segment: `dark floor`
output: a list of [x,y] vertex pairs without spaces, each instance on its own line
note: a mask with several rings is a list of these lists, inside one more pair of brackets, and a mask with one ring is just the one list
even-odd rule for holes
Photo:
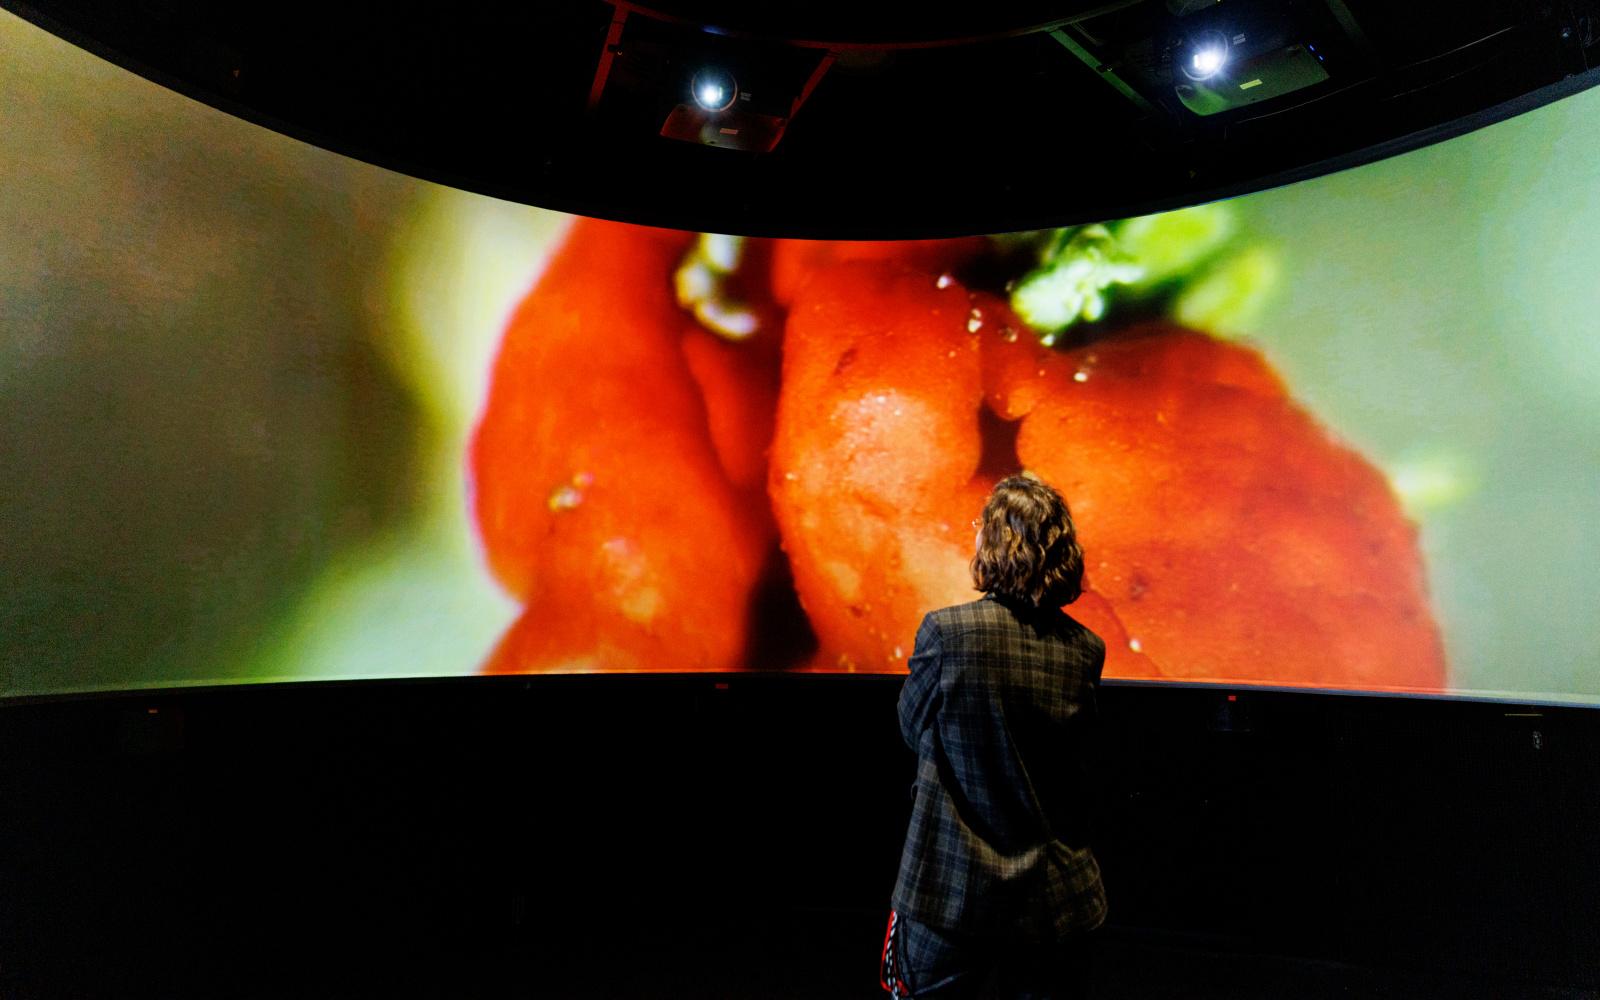
[[[879,998],[876,964],[909,809],[914,762],[895,726],[896,677],[592,677],[284,686],[0,706],[0,1000],[275,1000],[288,997]],[[1113,909],[1096,990],[1103,999],[1600,997],[1600,712],[1299,693],[1113,687],[1102,690],[1096,849]]]
[[1399,971],[1314,960],[1250,954],[1183,949],[1123,939],[1111,939],[1102,944],[1095,993],[1097,1000],[1286,1000],[1423,1000],[1427,998],[1466,1000],[1594,1000],[1595,991],[1475,979],[1442,972]]
[[[525,961],[492,991],[507,996],[657,1000],[880,1000],[886,996],[876,981],[884,921],[876,913],[812,911],[776,915],[755,913],[718,931],[686,937],[669,934],[647,941],[632,940],[626,913],[609,926],[593,926],[595,936],[611,936],[616,943],[603,959],[577,959],[589,950],[571,940],[551,940],[548,950],[530,942]],[[1216,949],[1218,942],[1188,941],[1113,927],[1101,932],[1093,996],[1098,1000],[1425,1000],[1600,1000],[1596,991],[1474,978],[1451,972],[1388,969]]]

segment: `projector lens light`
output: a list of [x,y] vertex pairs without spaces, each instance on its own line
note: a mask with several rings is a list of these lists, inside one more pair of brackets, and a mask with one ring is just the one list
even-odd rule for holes
[[696,104],[706,111],[717,112],[724,110],[733,104],[738,95],[738,88],[736,80],[729,72],[713,67],[707,67],[697,72],[691,83],[691,93]]
[[1208,31],[1193,36],[1185,42],[1178,63],[1184,75],[1192,80],[1201,81],[1214,78],[1228,62],[1229,44],[1227,36],[1219,31]]

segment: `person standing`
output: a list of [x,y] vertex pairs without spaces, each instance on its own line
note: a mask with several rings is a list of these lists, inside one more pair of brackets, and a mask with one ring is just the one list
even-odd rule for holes
[[1051,486],[1025,473],[997,483],[978,521],[972,575],[981,600],[932,612],[921,623],[898,708],[903,737],[918,756],[913,811],[902,855],[882,961],[882,983],[895,999],[952,1000],[973,995],[992,974],[1002,997],[1056,1000],[1088,996],[1092,932],[1103,923],[1108,908],[1097,862],[1089,846],[1089,774],[1098,685],[1105,655],[1104,641],[1060,609],[1082,593],[1083,557],[1066,502]]

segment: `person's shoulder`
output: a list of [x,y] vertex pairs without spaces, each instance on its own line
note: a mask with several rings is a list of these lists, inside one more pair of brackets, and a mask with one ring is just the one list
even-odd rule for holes
[[1065,636],[1071,640],[1075,640],[1104,655],[1106,648],[1103,638],[1063,610],[1063,617],[1065,625]]
[[949,636],[969,632],[983,627],[992,621],[997,611],[1004,615],[1004,609],[988,599],[979,599],[974,601],[938,609],[928,613],[924,620],[925,624],[931,623],[939,628],[941,634]]

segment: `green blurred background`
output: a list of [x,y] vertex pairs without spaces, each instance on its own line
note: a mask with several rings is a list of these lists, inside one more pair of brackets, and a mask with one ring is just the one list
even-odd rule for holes
[[[516,611],[484,571],[465,508],[464,448],[499,330],[566,222],[562,216],[414,181],[287,139],[171,93],[0,13],[0,530],[0,695],[274,679],[471,673]],[[1458,691],[1600,701],[1600,229],[1600,92],[1589,92],[1455,140],[1367,167],[1240,199],[1229,205],[1259,279],[1250,302],[1211,310],[1207,326],[1260,344],[1309,408],[1385,468],[1422,529],[1430,579]]]

